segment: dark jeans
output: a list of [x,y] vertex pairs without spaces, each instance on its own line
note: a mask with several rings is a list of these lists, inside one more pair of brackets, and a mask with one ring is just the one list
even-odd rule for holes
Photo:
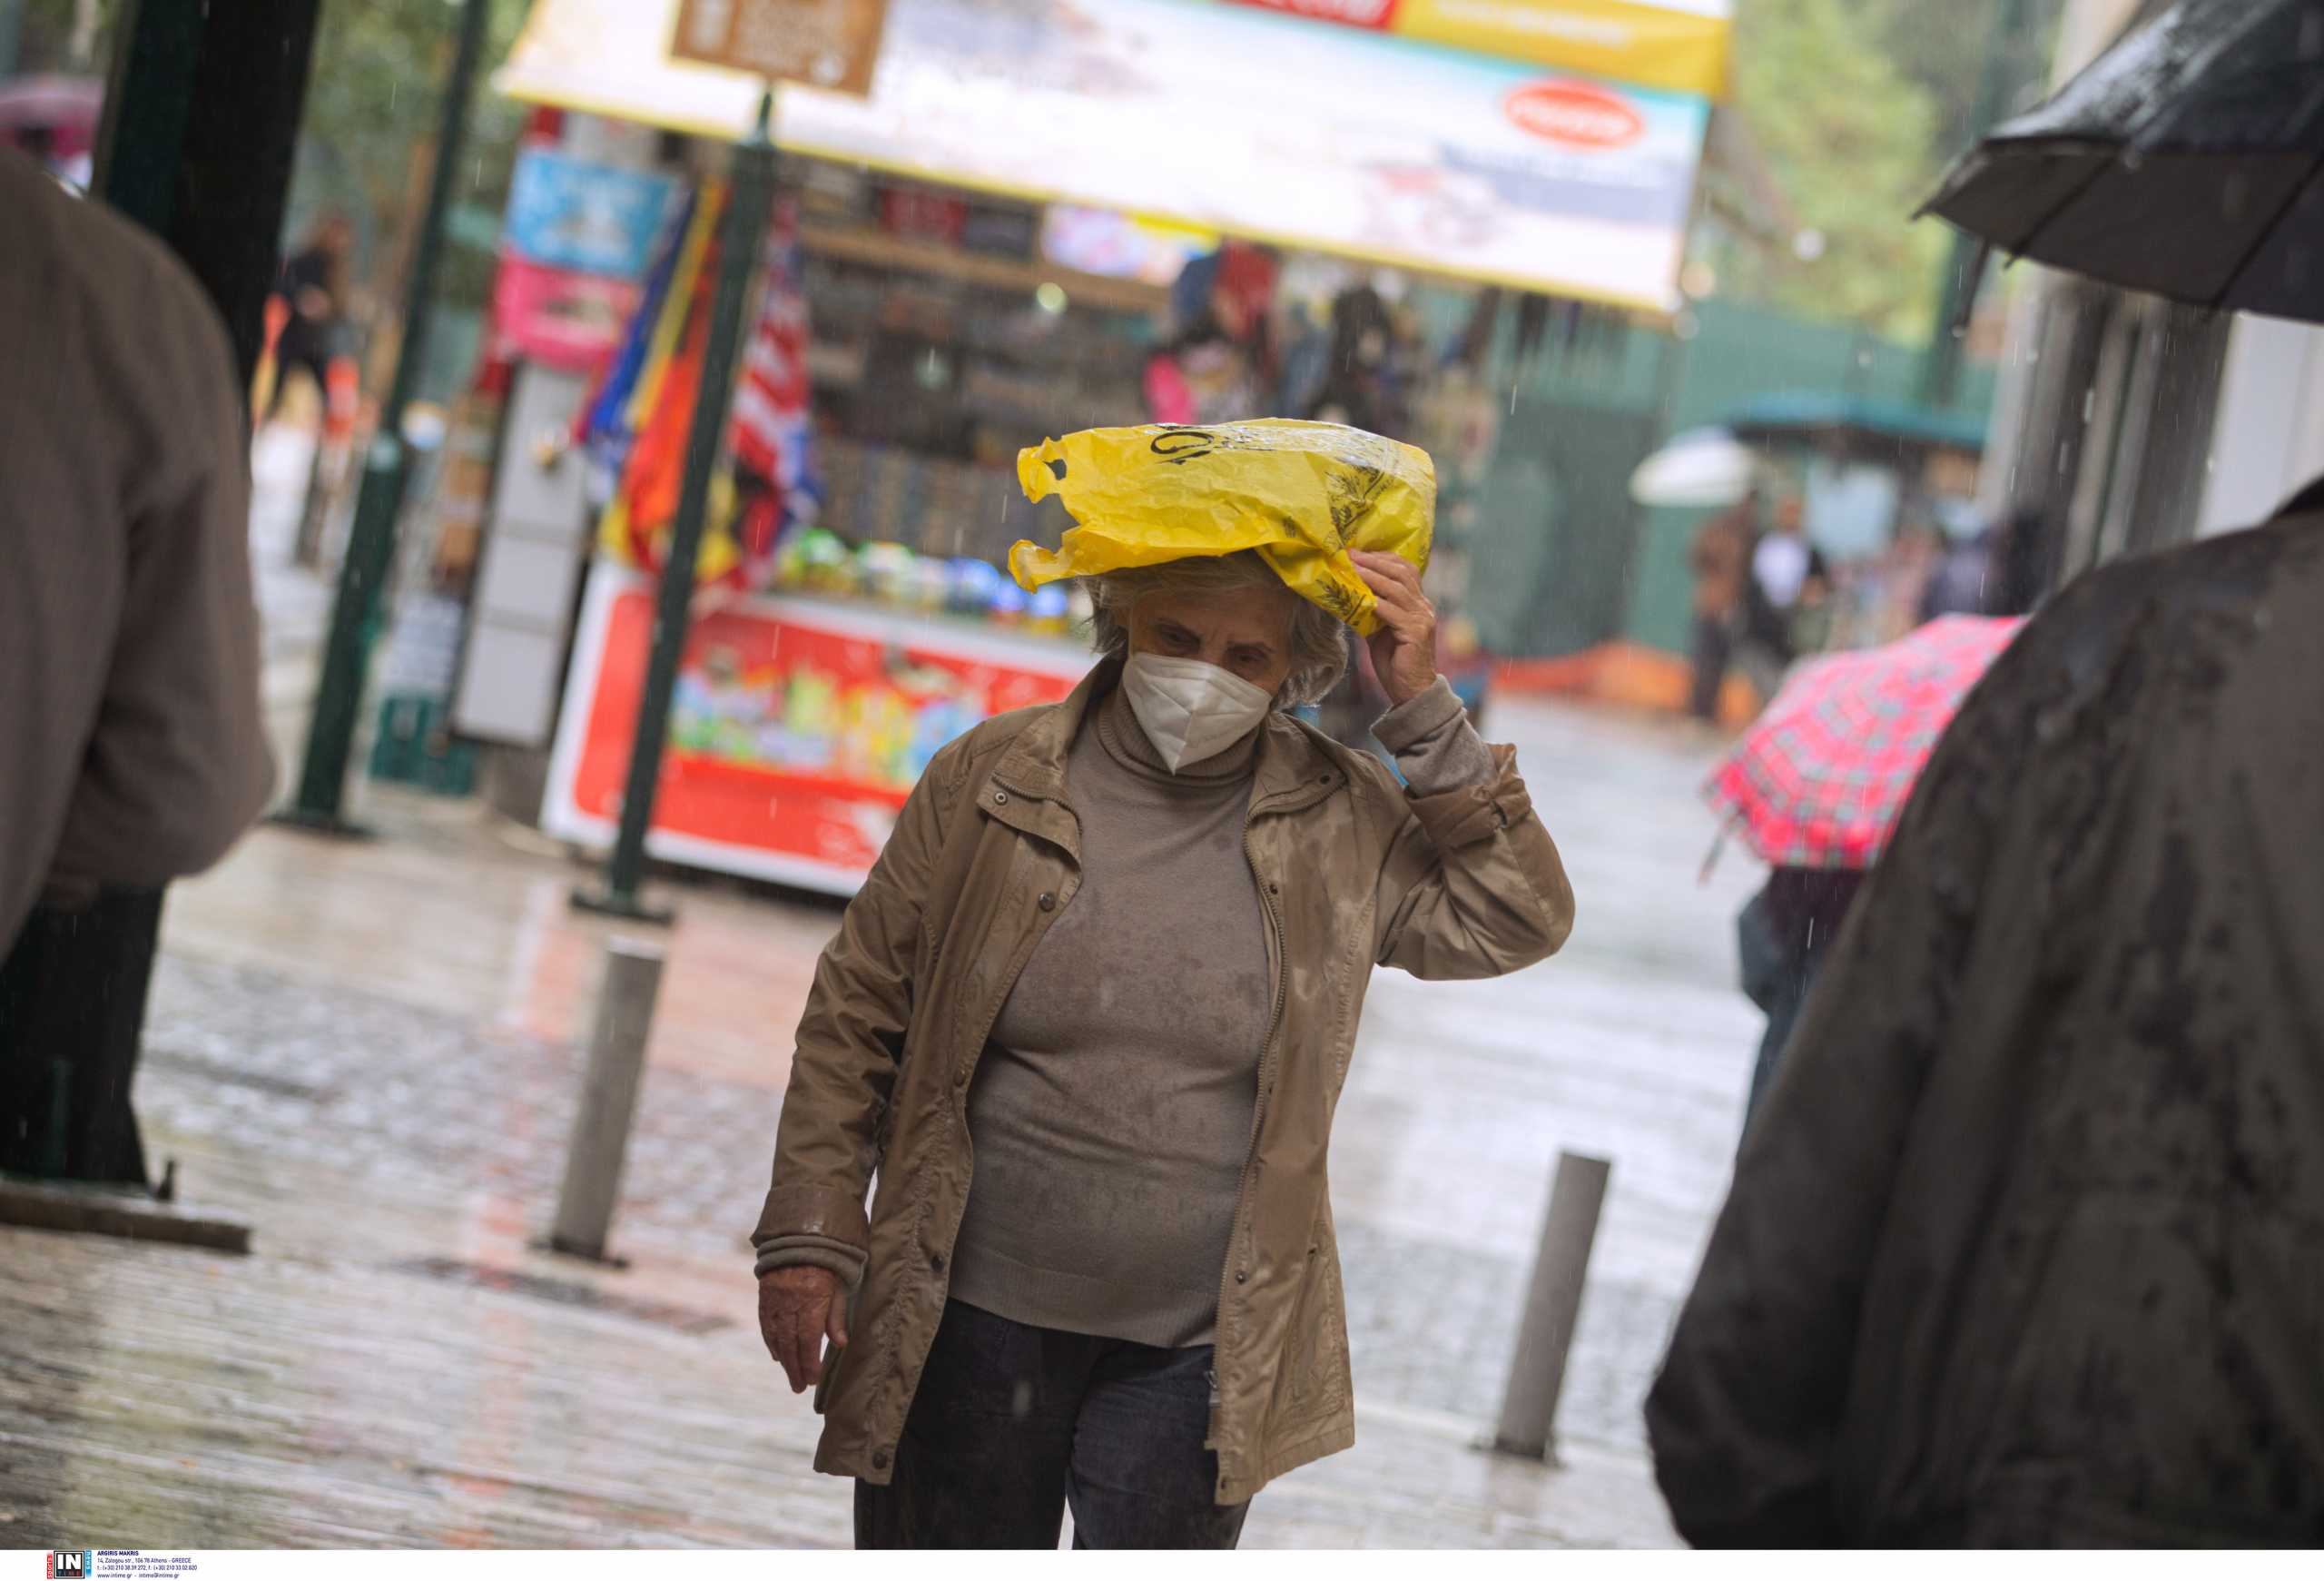
[[276,373],[265,416],[270,422],[279,416],[292,381],[290,376],[294,371],[304,370],[314,384],[318,402],[327,420],[330,397],[328,376],[329,360],[320,351],[309,351],[302,349],[285,350],[278,346]]
[[855,1526],[858,1548],[1055,1548],[1067,1506],[1074,1512],[1076,1548],[1234,1548],[1249,1506],[1216,1504],[1216,1457],[1203,1446],[1208,1431],[1211,1346],[1169,1349],[1024,1325],[954,1300],[948,1303],[911,1408],[890,1486],[855,1485]]
[[1729,620],[1699,615],[1695,618],[1692,656],[1692,682],[1689,710],[1699,719],[1716,720],[1719,694],[1732,657],[1734,637]]

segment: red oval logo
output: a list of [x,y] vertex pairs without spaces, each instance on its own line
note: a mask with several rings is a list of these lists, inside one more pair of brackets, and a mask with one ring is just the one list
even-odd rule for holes
[[1645,133],[1644,118],[1623,97],[1604,88],[1578,81],[1549,81],[1528,84],[1512,92],[1504,102],[1505,114],[1521,129],[1550,141],[1581,148],[1612,149],[1638,141]]

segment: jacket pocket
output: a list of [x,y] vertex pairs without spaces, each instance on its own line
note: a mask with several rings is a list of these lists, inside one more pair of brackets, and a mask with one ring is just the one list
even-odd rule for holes
[[[850,1349],[834,1346],[827,1339],[824,1345],[822,1372],[812,1397],[812,1409],[819,1416],[826,1413],[827,1406]],[[861,1282],[849,1293],[843,1322],[847,1334],[853,1339],[862,1289]]]
[[1300,1422],[1337,1408],[1349,1398],[1348,1344],[1335,1250],[1319,1229],[1310,1253],[1289,1336],[1279,1398],[1287,1408],[1286,1420]]

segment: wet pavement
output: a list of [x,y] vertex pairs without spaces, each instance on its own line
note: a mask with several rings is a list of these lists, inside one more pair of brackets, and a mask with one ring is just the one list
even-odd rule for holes
[[261,430],[251,449],[253,497],[251,530],[255,598],[262,615],[266,727],[281,780],[292,775],[312,701],[314,674],[328,626],[332,589],[320,573],[294,563],[294,552],[314,450],[313,435],[290,423],[277,423]]
[[[606,924],[566,908],[578,869],[551,844],[470,804],[374,788],[363,806],[384,837],[352,845],[263,828],[214,874],[172,889],[138,1096],[151,1154],[178,1159],[186,1198],[253,1224],[248,1259],[0,1229],[0,1518],[79,1546],[832,1546],[848,1540],[848,1485],[809,1469],[816,1418],[784,1388],[754,1334],[748,1249],[797,1017],[833,907],[718,883],[672,888],[680,907],[614,1240],[625,1271],[537,1252],[559,1179]],[[1358,1402],[1358,1448],[1272,1484],[1254,1506],[1251,1546],[1648,1545],[1672,1541],[1643,1459],[1639,1406],[1724,1186],[1758,1020],[1734,988],[1732,916],[1757,877],[1738,854],[1698,884],[1712,825],[1692,795],[1709,748],[1681,729],[1560,706],[1497,704],[1492,734],[1512,738],[1574,876],[1580,924],[1558,960],[1492,984],[1427,984],[1381,973],[1339,1113],[1332,1159]],[[1610,1157],[1613,1176],[1559,1423],[1568,1464],[1555,1471],[1474,1451],[1494,1416],[1549,1180],[1561,1147]]]

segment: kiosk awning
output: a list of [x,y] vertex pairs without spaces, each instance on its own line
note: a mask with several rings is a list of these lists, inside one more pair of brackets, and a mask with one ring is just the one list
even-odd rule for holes
[[[1659,312],[1677,306],[1676,277],[1710,101],[1704,92],[1645,86],[1555,64],[1574,55],[1551,46],[1579,27],[1589,60],[1712,88],[1724,70],[1725,0],[1535,4],[1524,0],[1409,0],[1384,8],[1364,0],[893,0],[870,97],[859,99],[786,85],[778,95],[778,142],[799,153],[1037,201],[1097,205],[1275,243]],[[709,136],[739,136],[754,113],[759,84],[742,74],[668,58],[676,0],[538,0],[495,85],[513,97]],[[1531,58],[1509,58],[1343,22],[1344,13],[1531,19]],[[1619,14],[1678,18],[1695,32],[1697,65],[1679,73],[1667,48],[1611,54]]]

